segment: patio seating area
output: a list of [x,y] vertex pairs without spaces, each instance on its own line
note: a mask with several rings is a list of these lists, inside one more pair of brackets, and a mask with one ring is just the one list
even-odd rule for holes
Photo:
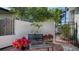
[[11,46],[1,50],[2,51],[79,51],[79,48],[66,41],[59,39],[61,38],[57,36],[55,41],[52,42],[54,43],[48,44],[44,44],[46,43],[35,45],[30,45],[30,48],[27,50],[28,49],[24,50],[19,50]]
[[[44,8],[42,7],[37,8],[39,7],[32,8],[34,7],[22,7],[18,8],[14,7],[15,8],[11,7],[10,9],[12,10],[8,10],[0,7],[0,50],[3,51],[22,51],[20,50],[25,51],[79,51],[79,45],[78,36],[77,36],[79,31],[78,30],[78,23],[70,20],[67,21],[66,17],[66,15],[67,17],[66,12],[69,12],[69,8],[65,7],[62,7],[66,10],[59,9],[61,8],[50,9],[47,7]],[[76,8],[75,11],[77,11]],[[14,13],[15,11],[16,13],[16,14]],[[73,13],[71,12],[70,12],[71,14]],[[66,18],[65,19],[65,20],[62,19]]]
[[[42,45],[33,45],[30,47],[31,48],[27,50],[27,49],[23,51],[64,51],[63,47],[61,45],[57,44],[47,45],[46,43],[45,45],[41,44]],[[23,50],[19,50],[11,46],[11,47],[6,48],[1,50],[2,51],[21,51]]]

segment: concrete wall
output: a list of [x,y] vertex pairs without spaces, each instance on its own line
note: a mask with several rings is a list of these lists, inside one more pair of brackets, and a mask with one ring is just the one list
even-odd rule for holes
[[[34,30],[35,32],[36,28],[30,25],[32,24],[29,22],[21,21],[19,20],[15,20],[15,28],[14,26],[15,30],[15,35],[10,35],[0,36],[0,48],[5,47],[11,45],[13,41],[24,36],[28,37],[28,34],[33,33]],[[55,35],[55,26],[53,22],[46,22],[42,23],[44,25],[39,29],[39,33],[43,34],[47,34],[51,33],[51,34]]]
[[39,33],[46,34],[51,34],[55,35],[55,24],[52,22],[46,22],[42,23],[43,26],[39,29]]
[[24,35],[29,35],[27,34],[31,33],[32,30],[31,25],[33,23],[23,21],[17,20],[15,20],[15,34],[17,35],[21,35],[19,36]]

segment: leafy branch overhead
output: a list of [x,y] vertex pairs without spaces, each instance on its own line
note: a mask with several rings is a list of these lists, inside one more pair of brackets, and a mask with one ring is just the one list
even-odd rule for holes
[[54,9],[56,10],[53,10],[53,18],[56,23],[61,23],[62,15],[62,10],[58,9]]
[[27,14],[26,13],[27,18],[35,21],[36,22],[44,21],[51,18],[51,14],[48,9],[48,8],[43,7],[39,7],[35,8],[37,7],[31,7],[33,8],[29,8]]
[[49,13],[51,12],[47,9],[49,8],[43,7],[14,7],[10,9],[13,11],[14,11],[16,16],[22,19],[29,19],[36,22],[43,21],[51,18],[52,14],[53,13]]
[[30,21],[37,22],[41,22],[52,19],[53,20],[57,23],[59,23],[61,21],[61,17],[60,17],[62,13],[62,10],[55,8],[57,9],[50,9],[46,7],[11,7],[11,11],[15,12],[15,15],[21,19],[24,20],[25,18],[25,20],[29,19]]

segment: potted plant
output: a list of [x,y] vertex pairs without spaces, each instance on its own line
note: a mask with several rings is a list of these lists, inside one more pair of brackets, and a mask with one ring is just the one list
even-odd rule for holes
[[40,28],[42,27],[42,26],[41,22],[32,22],[34,23],[30,24],[36,28],[38,29],[34,32],[37,33],[38,33]]
[[51,34],[47,34],[43,36],[44,41],[47,43],[47,44],[52,42],[53,40],[53,35]]
[[29,46],[30,42],[27,38],[23,37],[23,38],[15,40],[12,44],[14,48],[15,47],[17,49],[23,50],[28,49],[29,49]]
[[52,34],[48,34],[48,37],[50,40],[53,39],[53,35]]

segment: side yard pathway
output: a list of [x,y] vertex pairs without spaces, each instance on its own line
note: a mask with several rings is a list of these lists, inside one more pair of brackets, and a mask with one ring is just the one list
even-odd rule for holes
[[57,36],[54,43],[59,44],[64,48],[64,51],[79,51],[79,48],[63,40],[61,40],[59,36]]

